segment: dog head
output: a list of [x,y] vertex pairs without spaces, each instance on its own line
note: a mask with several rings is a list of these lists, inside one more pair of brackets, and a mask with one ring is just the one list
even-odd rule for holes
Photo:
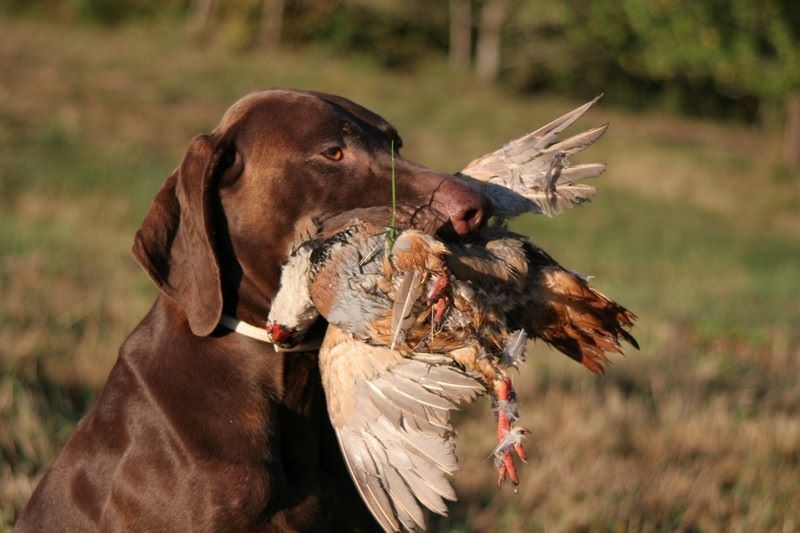
[[492,213],[489,200],[448,174],[427,169],[400,156],[401,139],[395,129],[380,116],[344,98],[321,93],[286,90],[266,90],[249,94],[230,107],[212,133],[195,137],[181,163],[158,192],[136,237],[133,249],[135,257],[163,292],[180,303],[195,335],[208,335],[217,325],[223,310],[249,322],[260,323],[266,318],[271,300],[278,288],[280,269],[290,250],[296,223],[305,217],[329,218],[350,210],[391,204],[394,178],[400,225],[420,227],[452,236],[464,236],[481,226]]

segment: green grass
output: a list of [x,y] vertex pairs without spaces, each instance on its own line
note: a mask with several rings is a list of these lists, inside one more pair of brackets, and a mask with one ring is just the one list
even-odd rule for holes
[[[609,163],[609,171],[597,181],[600,192],[592,203],[556,218],[524,217],[514,223],[569,268],[595,276],[594,285],[637,312],[641,351],[616,360],[604,378],[593,377],[572,362],[536,344],[516,384],[523,406],[521,422],[532,430],[531,465],[523,469],[519,494],[496,490],[488,456],[493,445],[489,405],[481,402],[458,417],[463,473],[455,478],[460,500],[437,526],[442,530],[675,529],[792,530],[800,513],[800,258],[800,173],[779,163],[779,137],[746,127],[630,113],[601,105],[580,122],[587,127],[610,121],[610,131],[585,157]],[[192,136],[212,129],[227,106],[248,91],[261,87],[290,86],[344,94],[384,115],[404,135],[404,156],[435,168],[451,170],[574,107],[578,103],[551,96],[520,97],[448,72],[445,66],[434,62],[404,76],[385,72],[362,59],[340,58],[318,49],[239,54],[212,40],[193,44],[182,33],[132,26],[92,29],[19,20],[0,22],[0,69],[4,74],[0,113],[0,503],[0,524],[11,524],[39,477],[101,386],[122,341],[147,310],[156,292],[129,254],[132,238],[154,192],[179,161]]]
[[392,251],[396,238],[397,227],[396,222],[397,204],[396,185],[395,155],[394,140],[392,140],[390,145],[391,155],[391,200],[392,214],[388,233],[387,248],[389,254]]

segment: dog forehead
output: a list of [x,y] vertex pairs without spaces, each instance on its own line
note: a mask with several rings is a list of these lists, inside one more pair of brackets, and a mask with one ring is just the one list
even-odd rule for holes
[[214,131],[223,134],[232,130],[258,126],[265,128],[281,126],[285,123],[302,125],[326,120],[334,116],[333,111],[322,101],[302,92],[287,90],[266,90],[248,94],[233,104],[224,114]]
[[358,123],[378,130],[382,136],[389,140],[394,140],[395,147],[401,147],[402,141],[395,127],[378,114],[346,98],[336,95],[319,92],[310,92],[308,93],[315,96],[334,106],[348,115]]
[[224,114],[214,133],[223,136],[234,130],[238,130],[240,134],[253,134],[269,136],[279,135],[293,137],[285,140],[295,141],[305,137],[316,139],[329,135],[363,135],[381,137],[388,141],[394,139],[396,148],[400,146],[400,139],[394,127],[377,114],[345,98],[330,94],[286,89],[269,89],[248,94],[232,105]]

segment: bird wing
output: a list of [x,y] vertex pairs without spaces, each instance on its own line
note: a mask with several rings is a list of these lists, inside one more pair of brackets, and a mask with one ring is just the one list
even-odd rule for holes
[[540,128],[506,144],[499,149],[473,160],[459,174],[477,182],[481,190],[494,202],[496,216],[511,217],[527,212],[554,214],[589,200],[597,192],[594,187],[579,182],[599,176],[607,168],[601,163],[570,165],[567,156],[580,152],[592,144],[605,133],[608,123],[557,142],[558,135],[584,114],[603,95],[601,95]]
[[452,428],[449,422],[449,411],[485,392],[485,387],[475,378],[455,367],[402,357],[397,351],[360,342],[351,335],[330,324],[319,354],[319,363],[330,418],[348,469],[362,498],[385,531],[399,531],[401,527],[411,530],[425,527],[424,508],[443,515],[447,513],[446,500],[456,500],[455,494],[448,478],[457,468]]

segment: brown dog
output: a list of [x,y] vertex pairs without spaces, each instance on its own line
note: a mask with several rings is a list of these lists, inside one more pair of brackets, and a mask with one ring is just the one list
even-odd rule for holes
[[[391,147],[402,144],[394,128],[379,116],[339,96],[286,90],[268,90],[250,94],[232,106],[212,133],[194,138],[180,166],[157,193],[134,244],[134,255],[162,291],[150,312],[127,339],[96,405],[85,417],[36,490],[16,527],[20,531],[123,530],[127,531],[310,530],[373,529],[375,525],[357,495],[345,469],[326,415],[315,354],[276,354],[269,344],[234,333],[219,325],[223,313],[254,325],[263,325],[277,289],[281,264],[286,259],[296,220],[306,216],[333,216],[349,209],[389,204],[391,196]],[[461,236],[480,226],[490,213],[488,201],[447,174],[434,172],[398,157],[396,161],[397,196],[404,224],[436,226]]]

